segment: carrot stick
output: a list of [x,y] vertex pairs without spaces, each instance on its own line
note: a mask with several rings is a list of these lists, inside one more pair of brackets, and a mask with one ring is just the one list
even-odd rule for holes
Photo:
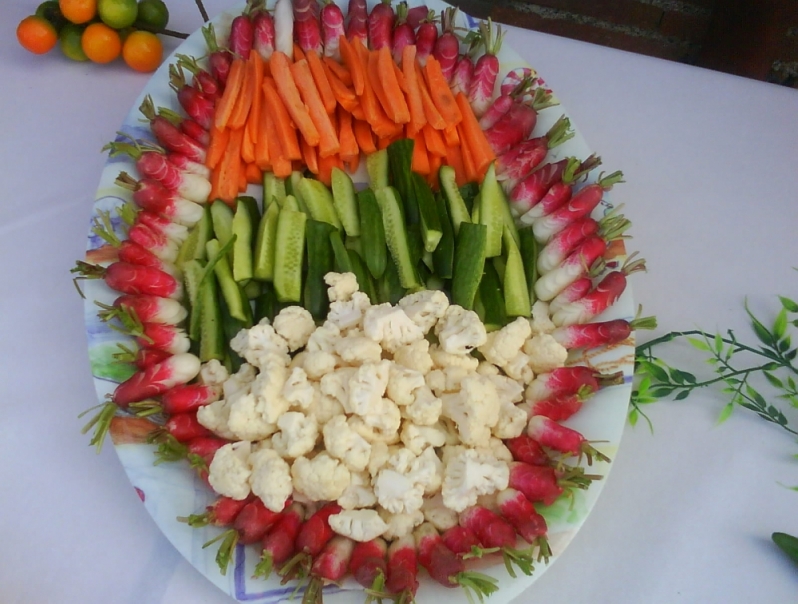
[[433,57],[428,57],[425,67],[425,75],[431,98],[441,115],[448,125],[457,125],[462,119],[461,111],[451,91],[448,81],[441,70],[440,63]]
[[283,148],[285,159],[292,160],[301,159],[301,153],[296,128],[288,111],[277,89],[275,81],[269,77],[265,77],[262,88],[264,93],[264,104],[269,112],[272,116]]
[[404,78],[405,90],[407,97],[407,101],[411,119],[408,126],[408,134],[412,139],[422,129],[427,122],[418,82],[416,67],[416,45],[409,45],[404,47],[402,57],[402,71]]
[[495,154],[483,132],[476,117],[473,112],[466,96],[461,92],[457,94],[456,102],[460,109],[463,117],[462,121],[458,126],[458,131],[460,135],[461,146],[468,149],[473,160],[475,170],[480,176],[484,175],[489,165],[495,158]]
[[319,180],[329,187],[331,183],[332,167],[338,167],[343,169],[343,163],[338,155],[333,155],[319,159],[319,163],[318,167],[319,171],[317,176]]
[[460,145],[461,150],[466,181],[467,182],[479,182],[479,177],[474,160],[471,147],[467,144]]
[[352,76],[347,68],[339,63],[331,57],[324,56],[323,61],[328,69],[334,73],[347,87],[352,86]]
[[356,140],[361,152],[367,155],[374,153],[377,149],[374,140],[373,133],[369,124],[363,120],[355,119],[353,123],[353,128]]
[[357,97],[353,91],[329,68],[327,62],[322,62],[332,93],[337,103],[347,111],[351,112],[354,107],[359,104]]
[[318,54],[311,52],[305,55],[315,84],[321,97],[325,109],[328,114],[334,113],[337,103],[336,99],[334,95],[322,61]]
[[351,162],[359,155],[360,151],[353,129],[351,114],[342,109],[338,109],[339,135],[339,139],[341,146],[340,157],[345,162]]
[[271,111],[266,111],[263,116],[265,121],[265,128],[269,145],[269,149],[273,172],[277,177],[282,178],[288,177],[292,171],[292,167],[291,160],[286,157],[284,150],[284,140],[280,138],[274,115]]
[[460,144],[460,141],[457,126],[448,126],[442,131],[446,145],[455,146]]
[[254,163],[247,163],[245,169],[246,181],[250,184],[262,184],[262,172],[260,168]]
[[246,62],[246,69],[240,93],[228,122],[229,128],[239,128],[245,125],[248,117],[254,95],[255,77],[255,63],[250,52],[250,58]]
[[360,99],[364,117],[366,121],[370,124],[375,134],[380,138],[393,135],[402,130],[402,126],[389,119],[377,97],[373,88],[371,78],[368,77],[368,72],[369,52],[362,44],[359,39],[355,39],[352,44],[356,51],[363,71],[366,76],[364,80],[364,91]]
[[239,190],[241,166],[241,149],[244,132],[243,128],[231,129],[227,147],[219,165],[219,197],[228,204],[232,204]]
[[210,140],[206,155],[206,162],[207,167],[214,169],[218,164],[226,148],[229,137],[229,130],[225,128],[221,129],[217,128],[213,123],[210,133]]
[[391,64],[399,87],[404,94],[407,94],[406,84],[404,74],[401,69],[396,63],[391,60]]
[[211,190],[209,194],[209,200],[214,200],[219,199],[219,183],[221,170],[218,164],[211,170],[210,178]]
[[[258,132],[255,141],[255,162],[260,169],[264,171],[271,169],[271,155],[268,128],[266,126],[266,115],[269,111],[268,107],[264,100],[261,104],[260,115],[258,122]],[[261,88],[260,95],[266,96]]]
[[358,53],[355,48],[354,44],[349,42],[345,36],[341,36],[340,41],[339,48],[343,62],[346,67],[349,71],[355,93],[359,96],[364,95],[365,78],[365,71],[359,57]]
[[348,171],[353,174],[357,171],[360,163],[360,154],[358,154],[352,161],[346,162],[346,166]]
[[416,60],[415,68],[418,87],[426,120],[437,130],[443,130],[447,124],[436,107],[431,97],[426,84],[420,64]]
[[238,183],[237,194],[245,192],[247,188],[248,184],[246,172],[246,164],[242,162],[239,164],[238,179]]
[[232,62],[228,76],[228,80],[223,93],[218,102],[215,109],[214,120],[214,124],[217,128],[222,129],[226,128],[242,86],[246,69],[246,63],[243,59],[235,58]]
[[312,147],[302,138],[300,142],[305,165],[310,172],[315,175],[318,175],[319,171],[318,156],[316,147]]
[[242,127],[244,131],[242,139],[241,158],[244,163],[252,163],[255,159],[255,146],[248,132],[247,126],[246,125]]
[[320,157],[326,157],[340,152],[340,144],[335,130],[313,79],[307,60],[301,60],[291,65],[291,70],[294,80],[311,118],[317,129],[320,137],[317,145],[308,140],[307,142],[313,146],[319,146],[318,153]]
[[388,46],[383,46],[377,51],[378,71],[385,96],[390,108],[385,108],[389,116],[397,123],[404,124],[410,122],[410,114],[405,97],[396,75],[396,66],[393,60]]
[[428,183],[433,190],[437,190],[439,187],[439,177],[438,179],[439,170],[443,162],[443,157],[429,153],[430,172],[427,178]]
[[279,51],[275,51],[270,60],[272,72],[277,90],[288,112],[297,128],[312,147],[320,144],[320,134],[306,106],[301,97],[292,73],[291,64],[287,56]]
[[422,130],[425,145],[431,155],[442,157],[446,155],[446,143],[440,131],[436,130],[429,125],[427,125]]
[[428,175],[430,172],[430,165],[428,153],[424,141],[423,136],[417,136],[414,140],[412,160],[411,161],[411,170],[423,175]]
[[363,111],[362,105],[358,102],[352,109],[351,111],[353,118],[361,121],[365,121],[365,115]]
[[375,95],[386,115],[389,119],[393,119],[391,107],[383,86],[382,77],[379,70],[378,59],[378,51],[374,50],[368,52],[366,68],[367,72],[367,78]]
[[258,124],[261,114],[262,94],[262,83],[264,76],[264,62],[259,53],[251,53],[250,59],[254,62],[254,84],[251,89],[252,91],[252,102],[247,123],[247,131],[253,144],[257,142],[258,130]]
[[296,43],[294,43],[293,48],[293,61],[296,62],[306,58],[305,54],[301,47]]
[[447,147],[447,151],[445,159],[447,165],[451,166],[454,169],[457,186],[460,187],[467,183],[461,148],[458,144],[457,146]]

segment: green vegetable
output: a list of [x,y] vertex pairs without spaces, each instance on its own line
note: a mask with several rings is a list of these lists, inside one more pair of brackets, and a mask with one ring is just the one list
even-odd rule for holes
[[461,222],[471,222],[470,209],[466,204],[456,184],[454,169],[449,166],[441,166],[439,173],[439,180],[447,202],[448,212],[453,226],[454,234],[458,234]]
[[[217,239],[210,239],[206,245],[209,261],[208,267],[212,266],[229,313],[233,317],[248,326],[252,324],[251,307],[239,284],[234,280],[232,270],[228,259],[229,255],[225,252],[226,246],[221,246]],[[236,238],[232,238],[227,245],[234,245]]]
[[382,149],[371,154],[366,157],[366,168],[371,188],[376,191],[377,190],[389,186],[390,182],[389,175],[389,158],[387,149]]
[[439,278],[444,279],[451,279],[453,274],[454,257],[455,249],[455,235],[449,215],[446,202],[442,194],[438,193],[434,197],[441,227],[441,238],[433,254],[433,261],[434,271]]
[[435,200],[431,188],[421,175],[416,173],[412,173],[411,178],[412,186],[420,218],[421,232],[424,250],[431,253],[435,250],[442,236],[442,229]]
[[361,241],[362,254],[370,273],[375,279],[379,279],[385,271],[387,263],[387,250],[382,215],[374,193],[371,189],[365,189],[357,193],[357,198],[359,209]]
[[331,178],[332,197],[334,206],[337,214],[345,232],[349,237],[358,237],[360,234],[360,220],[354,185],[349,175],[345,171],[333,166]]
[[473,309],[474,300],[482,278],[486,258],[487,240],[487,227],[483,225],[463,222],[456,240],[456,251],[452,284],[452,302],[467,309]]
[[264,210],[275,202],[281,206],[286,196],[286,190],[284,180],[275,176],[272,172],[266,171],[263,177],[263,204]]
[[400,283],[404,289],[418,289],[421,285],[416,274],[415,262],[411,255],[408,238],[408,232],[405,225],[397,191],[390,186],[376,191],[376,196],[382,215],[387,246],[397,270]]
[[253,275],[252,248],[253,223],[253,217],[247,202],[239,200],[236,206],[236,210],[231,224],[232,231],[236,238],[233,248],[233,260],[232,269],[234,280],[240,283],[251,279]]
[[280,211],[280,207],[277,203],[273,203],[268,206],[259,223],[254,249],[253,270],[253,278],[263,281],[272,281],[274,277],[274,268],[277,227]]
[[291,210],[286,206],[280,211],[277,228],[275,250],[275,262],[274,283],[275,291],[280,302],[289,302],[300,303],[302,298],[302,272],[305,243],[305,228],[307,217],[304,213]]
[[334,259],[330,235],[334,232],[338,234],[334,227],[328,223],[309,219],[306,224],[306,240],[308,264],[304,293],[304,306],[316,320],[325,320],[329,307],[329,301],[327,293],[327,286],[323,277],[334,269]]
[[478,209],[479,213],[479,222],[487,226],[487,257],[493,257],[502,254],[502,241],[504,226],[504,217],[505,211],[504,207],[507,203],[495,173],[495,164],[491,164],[486,173],[480,189]]
[[503,287],[507,317],[529,317],[531,313],[530,295],[525,273],[525,266],[520,253],[509,228],[505,227],[503,236],[504,246],[506,250],[506,262],[503,280]]
[[411,168],[414,143],[413,139],[402,139],[389,144],[387,152],[392,178],[391,182],[397,191],[402,202],[407,223],[411,225],[419,224],[420,218],[419,210],[413,183],[413,173]]

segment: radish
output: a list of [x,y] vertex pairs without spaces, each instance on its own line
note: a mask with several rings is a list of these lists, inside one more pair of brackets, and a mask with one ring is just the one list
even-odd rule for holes
[[264,10],[259,10],[253,16],[253,48],[261,57],[264,61],[268,61],[271,57],[275,49],[276,32],[274,19],[268,11]]
[[507,111],[490,127],[485,132],[485,136],[496,154],[500,154],[508,150],[527,138],[532,132],[537,122],[538,111],[556,104],[549,93],[541,88],[537,88],[532,102],[528,104],[517,99],[512,103]]
[[[135,203],[144,210],[163,216],[184,226],[192,226],[201,220],[204,211],[199,202],[192,201],[185,197],[178,191],[168,188],[157,180],[147,178],[137,181],[125,172],[121,172],[114,184],[133,192],[132,198]],[[186,178],[182,181],[185,185],[183,189],[189,189],[188,193],[196,198],[205,197],[206,201],[210,193],[210,183],[201,177],[194,175],[184,175],[191,178]],[[203,192],[207,183],[207,193]]]
[[293,8],[291,0],[277,0],[274,9],[275,31],[275,50],[279,51],[285,54],[289,57],[293,57],[294,23]]
[[454,32],[455,23],[459,10],[455,7],[447,7],[442,14],[441,19],[441,24],[442,30],[435,43],[432,54],[440,63],[441,70],[447,81],[451,80],[459,53],[460,42]]
[[162,115],[157,114],[151,97],[147,95],[139,108],[141,112],[149,122],[153,134],[160,144],[169,151],[182,154],[194,161],[204,163],[206,156],[205,148],[196,141],[181,131],[178,126]]
[[[522,221],[528,212],[538,204],[547,194],[550,188],[556,183],[561,181],[567,169],[576,170],[579,160],[575,158],[568,158],[552,163],[544,164],[511,188],[508,196],[512,212],[520,216]],[[565,203],[570,197],[572,191],[568,185],[558,199],[565,199],[560,203]]]
[[577,431],[562,425],[544,416],[532,416],[527,425],[526,433],[542,445],[560,452],[574,455],[580,458],[584,455],[587,459],[588,465],[592,465],[593,457],[601,461],[610,462],[609,458],[590,445],[586,439]]
[[544,466],[550,464],[552,460],[539,443],[524,433],[516,437],[504,440],[504,444],[510,451],[515,461],[523,462],[532,465],[539,465]]
[[169,65],[169,73],[170,87],[176,92],[178,101],[180,105],[189,117],[195,121],[205,130],[209,130],[213,124],[215,102],[201,93],[199,89],[187,83],[183,70],[179,63]]
[[427,57],[432,53],[438,38],[438,34],[437,19],[433,10],[430,10],[427,15],[420,23],[417,28],[415,33],[417,50],[416,55],[419,62],[422,66],[426,64]]
[[173,387],[187,383],[198,375],[200,367],[200,361],[195,355],[188,353],[182,353],[171,356],[160,363],[138,372],[117,386],[111,398],[112,402],[121,408],[125,408],[132,403],[159,396]]
[[408,13],[407,2],[403,0],[397,7],[395,26],[392,34],[391,53],[394,61],[397,65],[401,65],[402,61],[402,55],[404,47],[416,44],[415,27],[408,22]]
[[460,57],[455,65],[450,82],[450,87],[454,95],[460,93],[467,94],[473,78],[474,70],[474,66],[470,57],[467,54]]
[[563,290],[549,302],[549,313],[552,314],[567,304],[578,300],[592,289],[593,280],[591,276],[587,275],[578,279]]
[[559,343],[569,350],[580,348],[594,348],[619,344],[630,338],[633,332],[638,329],[653,329],[657,326],[655,317],[648,317],[644,318],[636,318],[631,321],[620,319],[593,323],[572,325],[560,327],[551,332],[552,337]]
[[[184,225],[178,224],[163,216],[147,210],[140,210],[135,213],[135,221],[131,229],[137,226],[145,226],[155,233],[163,236],[178,245],[182,244],[188,236],[188,228]],[[156,254],[156,249],[152,251]]]
[[[164,425],[165,430],[180,443],[186,443],[196,438],[212,436],[212,432],[206,428],[197,420],[196,411],[191,411],[174,414],[168,418]],[[136,408],[136,403],[132,403],[131,408]]]
[[95,302],[102,310],[98,314],[99,318],[105,322],[119,317],[123,323],[130,317],[139,322],[156,323],[171,325],[177,325],[186,319],[189,311],[178,301],[173,299],[146,295],[122,295],[116,299],[112,306]]
[[342,10],[336,3],[331,0],[325,0],[324,5],[321,10],[320,17],[322,31],[324,56],[329,57],[339,62],[341,61],[340,46],[340,37],[345,35],[344,18]]
[[221,387],[195,383],[178,386],[169,390],[160,397],[160,401],[145,401],[133,404],[140,418],[159,413],[171,415],[194,412],[201,407],[219,399],[222,393]]
[[160,270],[174,277],[179,279],[179,272],[174,264],[162,260],[151,251],[140,244],[128,239],[122,241],[116,234],[113,228],[109,212],[100,211],[99,216],[94,218],[94,225],[91,230],[95,234],[117,249],[117,256],[118,260],[125,263],[150,267]]
[[526,90],[532,83],[537,82],[542,86],[542,81],[537,77],[537,73],[532,69],[528,67],[524,67],[511,70],[506,74],[501,83],[500,90],[500,95],[509,95],[518,90],[524,82],[528,83]]
[[536,415],[543,416],[555,421],[565,421],[580,410],[585,400],[592,396],[592,392],[586,387],[582,387],[578,392],[571,394],[562,394],[551,398],[522,404],[527,408],[528,417],[531,417]]
[[208,147],[210,140],[210,135],[209,130],[205,128],[190,117],[185,117],[170,109],[161,107],[157,109],[158,116],[166,119],[179,129],[179,131],[188,137],[190,141],[194,141],[203,149]]
[[513,565],[517,566],[526,575],[531,575],[534,569],[531,550],[516,550],[517,536],[515,528],[500,516],[484,507],[478,505],[468,508],[459,514],[459,524],[473,531],[485,547],[494,548],[499,548],[503,556],[506,569],[512,578],[516,577]]
[[442,535],[442,539],[447,548],[459,556],[480,557],[486,553],[491,553],[498,550],[493,549],[488,551],[481,547],[480,541],[476,534],[471,530],[462,526],[458,525],[446,530]]
[[252,500],[253,495],[246,499],[241,500],[237,500],[224,496],[221,496],[212,504],[206,507],[205,513],[197,514],[192,514],[187,517],[178,517],[178,520],[185,523],[194,528],[201,528],[209,525],[214,526],[227,526],[232,525],[236,517],[243,507]]
[[305,510],[301,503],[293,502],[283,511],[271,530],[262,538],[262,551],[260,559],[255,568],[253,577],[268,578],[271,574],[273,569],[282,565],[295,553],[294,542],[304,520]]
[[178,299],[182,299],[183,293],[181,282],[174,277],[158,269],[147,266],[130,264],[125,262],[115,262],[106,267],[78,261],[71,272],[81,274],[75,279],[95,279],[102,278],[110,288],[125,294],[141,294]]
[[139,370],[143,370],[165,360],[172,355],[163,351],[152,349],[140,349],[134,352],[121,344],[116,344],[120,348],[120,352],[114,354],[113,357],[118,362],[130,363]]
[[468,100],[477,118],[481,117],[486,111],[491,103],[500,65],[497,55],[500,50],[504,36],[504,33],[498,25],[494,31],[490,17],[487,22],[483,21],[479,24],[482,44],[485,50],[484,54],[478,59],[474,67],[474,76],[468,90]]
[[306,52],[314,52],[320,56],[323,50],[321,25],[318,18],[318,6],[315,0],[294,0],[293,7],[294,31],[294,36],[296,41],[302,50]]
[[534,402],[564,395],[574,394],[585,388],[591,393],[597,392],[601,387],[623,383],[623,374],[619,372],[610,374],[601,374],[591,367],[576,365],[557,368],[550,372],[538,374],[528,386],[525,392],[525,401]]
[[368,31],[369,49],[376,50],[385,46],[391,47],[392,41],[392,36],[395,20],[395,15],[391,4],[391,0],[380,0],[371,10],[368,16],[367,25]]
[[167,324],[142,322],[132,318],[129,313],[125,312],[118,315],[122,320],[123,326],[120,331],[134,337],[139,347],[144,348],[158,349],[171,354],[178,354],[188,352],[191,346],[191,342],[186,333],[182,328]]
[[539,277],[534,286],[538,299],[545,301],[551,300],[565,288],[588,272],[593,264],[601,259],[607,248],[607,242],[602,238],[595,235],[587,238],[555,269]]
[[161,260],[168,263],[173,264],[177,258],[179,249],[177,243],[161,232],[154,230],[144,223],[136,223],[129,229],[128,234],[129,239],[150,251]]
[[570,199],[568,203],[553,212],[534,221],[533,226],[533,231],[537,240],[543,243],[547,242],[552,236],[576,220],[590,214],[601,201],[604,192],[609,190],[616,184],[623,181],[621,172],[617,171],[607,176],[602,177],[595,183],[585,186]]
[[349,564],[349,572],[360,585],[369,590],[378,593],[383,590],[385,578],[387,574],[386,558],[388,546],[384,539],[378,537],[369,541],[356,543]]
[[228,49],[220,47],[217,40],[213,24],[209,23],[207,26],[202,28],[202,33],[209,51],[208,60],[210,71],[222,89],[226,83],[232,62],[233,57]]
[[359,39],[365,47],[368,47],[368,10],[366,0],[349,0],[345,28],[347,39],[352,40]]
[[533,505],[521,492],[508,487],[497,494],[497,503],[501,515],[511,523],[519,535],[531,545],[538,548],[537,561],[543,561],[547,563],[552,553],[546,536],[548,528],[545,519],[535,509]]
[[525,140],[498,156],[496,164],[497,176],[505,188],[512,189],[521,179],[525,177],[543,161],[550,150],[571,139],[575,135],[570,126],[570,120],[563,115],[543,136]]
[[484,597],[490,595],[498,590],[498,585],[496,579],[477,572],[467,572],[462,558],[458,556],[445,545],[440,535],[432,524],[428,522],[424,522],[414,530],[418,561],[428,572],[435,581],[446,587],[452,588],[458,586],[466,590],[469,601],[472,601],[471,590],[481,602]]
[[349,562],[351,558],[355,543],[352,539],[339,535],[334,535],[319,554],[314,558],[310,571],[310,581],[306,589],[302,600],[303,604],[312,604],[322,599],[321,591],[325,582],[337,583],[343,579],[347,572]]
[[564,466],[568,469],[559,469],[549,466],[532,465],[522,462],[515,461],[510,463],[510,470],[509,487],[519,491],[532,503],[540,503],[549,506],[566,493],[566,489],[577,488],[587,488],[595,477],[585,475],[581,468]]
[[501,94],[489,106],[479,120],[479,124],[482,129],[486,130],[496,124],[502,116],[506,114],[514,101],[513,96]]
[[396,596],[394,600],[395,604],[411,604],[414,600],[419,585],[417,576],[418,562],[414,536],[410,534],[396,539],[390,543],[388,550],[387,575],[385,585],[388,592]]
[[208,481],[209,467],[217,451],[231,441],[214,436],[199,436],[192,439],[186,443],[185,457],[188,461],[191,468],[195,470],[200,478],[210,487]]
[[177,66],[190,72],[193,77],[193,85],[201,95],[215,103],[220,98],[223,91],[221,85],[211,73],[199,66],[196,59],[187,55],[177,53],[175,56],[177,59]]
[[559,327],[580,323],[586,323],[604,311],[615,303],[626,289],[628,275],[638,271],[645,271],[645,260],[639,259],[628,263],[631,255],[620,269],[607,273],[593,289],[579,300],[566,305],[557,310],[552,317],[552,322]]
[[[237,16],[232,20],[228,42],[228,46],[233,54],[245,60],[248,59],[254,43],[254,25],[251,17],[246,11]],[[248,11],[251,7],[251,3],[247,8]]]
[[329,517],[342,511],[341,506],[334,502],[326,504],[320,508],[303,523],[297,535],[295,542],[296,554],[281,567],[279,572],[285,582],[297,577],[302,578],[307,576],[314,557],[318,555],[335,534],[329,524]]

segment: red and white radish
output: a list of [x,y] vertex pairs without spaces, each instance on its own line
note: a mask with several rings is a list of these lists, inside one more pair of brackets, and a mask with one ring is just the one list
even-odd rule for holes
[[481,36],[481,43],[484,48],[484,54],[477,59],[474,68],[474,74],[468,90],[468,100],[477,118],[481,117],[486,111],[491,103],[500,66],[498,56],[504,37],[504,33],[498,25],[494,31],[492,22],[489,17],[487,22],[483,21],[478,25]]

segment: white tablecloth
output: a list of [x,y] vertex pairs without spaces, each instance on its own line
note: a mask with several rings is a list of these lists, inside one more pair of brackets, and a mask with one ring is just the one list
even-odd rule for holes
[[[4,385],[0,402],[0,600],[5,603],[122,603],[203,602],[220,604],[232,601],[192,568],[161,535],[131,487],[111,446],[96,455],[80,432],[79,412],[96,403],[86,352],[82,303],[72,285],[69,270],[84,251],[90,206],[104,158],[99,149],[110,139],[148,78],[118,64],[104,67],[70,62],[58,55],[35,57],[18,48],[10,30],[36,3],[17,0],[0,4],[0,21],[7,26],[0,43],[0,173],[5,181],[0,208],[0,367]],[[657,333],[700,326],[708,330],[734,328],[747,339],[743,300],[764,317],[774,316],[780,294],[797,297],[798,220],[798,93],[794,90],[513,28],[506,40],[537,68],[557,94],[608,170],[623,169],[626,182],[612,192],[634,223],[629,249],[641,250],[650,272],[633,277],[635,299],[660,320]],[[798,601],[798,570],[769,542],[772,530],[798,534],[798,494],[782,486],[798,484],[795,439],[740,408],[725,425],[715,426],[725,396],[709,390],[682,402],[661,402],[647,410],[655,427],[652,435],[644,424],[628,428],[604,492],[591,516],[566,552],[519,601],[665,604]],[[172,2],[172,28],[191,32],[202,24],[192,1]],[[206,0],[212,15],[226,7],[224,0]],[[696,357],[687,355],[684,362],[700,371]]]

